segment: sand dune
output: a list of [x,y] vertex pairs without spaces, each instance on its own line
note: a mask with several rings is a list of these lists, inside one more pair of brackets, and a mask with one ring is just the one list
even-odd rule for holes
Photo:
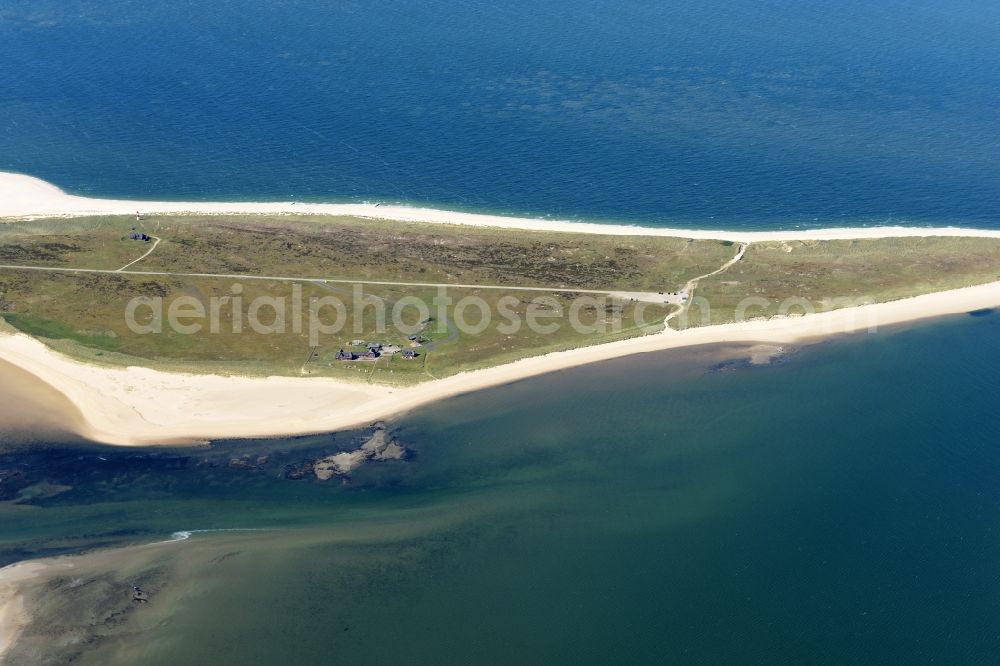
[[[914,320],[1000,306],[1000,282],[889,302],[798,317],[728,324],[677,331],[669,330],[645,337],[535,357],[484,370],[465,373],[407,388],[392,388],[321,378],[256,378],[170,373],[135,367],[96,367],[62,356],[36,340],[22,334],[0,334],[0,358],[30,372],[69,398],[84,416],[80,435],[109,444],[132,445],[187,442],[220,438],[276,436],[330,431],[364,425],[441,399],[611,357],[716,343],[789,343],[837,334],[869,330]],[[210,212],[331,213],[404,220],[594,233],[722,238],[738,241],[944,235],[1000,237],[1000,230],[886,228],[781,232],[731,232],[658,229],[477,215],[415,208],[344,204],[136,202],[90,199],[71,196],[41,180],[13,174],[0,174],[0,216],[16,217],[123,213]]]

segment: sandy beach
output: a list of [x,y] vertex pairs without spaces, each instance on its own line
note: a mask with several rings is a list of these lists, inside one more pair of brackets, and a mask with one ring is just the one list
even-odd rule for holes
[[66,358],[25,334],[0,335],[0,358],[33,374],[68,397],[85,417],[81,435],[98,442],[120,445],[142,445],[192,442],[225,438],[258,437],[315,433],[360,426],[453,396],[617,356],[720,343],[748,343],[790,344],[839,334],[863,332],[910,321],[1000,306],[1000,282],[888,302],[803,316],[727,324],[676,331],[670,330],[639,338],[534,357],[483,370],[464,373],[406,388],[392,388],[320,378],[269,377],[257,378],[169,373],[138,367],[119,368],[97,367]]
[[[403,389],[320,378],[271,377],[258,378],[170,373],[137,367],[95,367],[60,355],[33,338],[20,334],[0,334],[0,359],[34,375],[67,397],[83,416],[77,428],[82,436],[107,444],[138,445],[198,442],[213,439],[291,435],[331,431],[365,425],[448,397],[618,356],[718,343],[752,343],[787,344],[1000,305],[1000,281],[884,303],[808,315],[663,332],[639,338],[523,359],[506,365],[461,374]],[[657,229],[489,216],[424,209],[347,204],[141,202],[89,199],[67,195],[51,184],[25,176],[0,173],[0,217],[76,216],[85,214],[194,212],[203,213],[324,213],[419,221],[591,233],[707,237],[740,241],[946,235],[1000,237],[999,230],[892,228],[850,229],[792,232],[734,232]]]
[[541,231],[554,231],[611,235],[656,236],[728,240],[743,242],[775,240],[824,240],[897,237],[962,236],[1000,238],[1000,231],[951,227],[934,228],[904,227],[837,228],[795,231],[735,231],[678,229],[489,215],[415,207],[369,204],[351,204],[287,202],[176,202],[97,199],[69,195],[51,183],[30,176],[0,172],[0,218],[26,219],[47,217],[121,214],[125,215],[177,213],[210,214],[316,214],[352,216],[400,221],[450,224]]
[[0,421],[6,438],[23,442],[63,440],[85,427],[85,421],[82,415],[66,396],[28,372],[0,359]]

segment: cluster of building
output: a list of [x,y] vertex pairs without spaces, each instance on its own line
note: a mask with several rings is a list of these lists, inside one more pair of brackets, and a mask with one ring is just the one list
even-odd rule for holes
[[397,345],[389,345],[378,343],[367,342],[360,340],[353,340],[351,346],[357,347],[365,347],[365,351],[359,352],[341,349],[337,353],[335,357],[335,361],[374,361],[384,355],[391,356],[399,353],[403,359],[410,360],[416,358],[418,354],[412,350],[404,350]]

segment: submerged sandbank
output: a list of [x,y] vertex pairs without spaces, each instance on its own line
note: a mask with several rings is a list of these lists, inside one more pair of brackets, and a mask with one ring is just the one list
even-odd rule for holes
[[69,195],[51,183],[26,175],[0,172],[0,218],[32,218],[115,214],[134,215],[137,211],[147,214],[185,213],[204,214],[326,214],[401,221],[452,224],[525,230],[569,232],[611,235],[656,236],[728,240],[739,242],[778,240],[824,240],[899,237],[960,236],[1000,238],[1000,231],[951,227],[930,228],[910,227],[835,228],[798,231],[740,231],[677,229],[492,215],[396,205],[287,202],[176,202],[99,199]]
[[[94,628],[104,629],[122,622],[123,617],[150,597],[144,590],[149,583],[156,585],[164,563],[162,547],[180,542],[176,539],[86,551],[78,553],[16,562],[0,569],[0,664],[7,658],[13,663],[32,663],[41,660],[57,654],[60,659],[72,660],[81,646],[95,639]],[[157,595],[159,616],[137,618],[139,622],[157,623],[156,618],[170,612],[173,602],[169,595]],[[59,588],[55,592],[45,588],[54,584]],[[132,587],[142,585],[139,591]],[[106,622],[115,617],[115,623]]]
[[24,561],[0,569],[0,661],[13,645],[22,631],[32,618],[25,607],[22,586],[28,581],[38,576],[49,568],[49,564],[42,561]]

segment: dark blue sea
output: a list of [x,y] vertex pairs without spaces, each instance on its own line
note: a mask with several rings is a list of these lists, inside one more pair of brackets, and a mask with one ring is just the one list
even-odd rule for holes
[[686,0],[547,0],[388,0],[324,2],[313,0],[136,1],[132,0],[4,0],[0,5],[0,168],[40,176],[76,193],[120,197],[408,202],[450,208],[665,225],[784,228],[853,224],[1000,226],[1000,38],[1000,3],[986,0]]

